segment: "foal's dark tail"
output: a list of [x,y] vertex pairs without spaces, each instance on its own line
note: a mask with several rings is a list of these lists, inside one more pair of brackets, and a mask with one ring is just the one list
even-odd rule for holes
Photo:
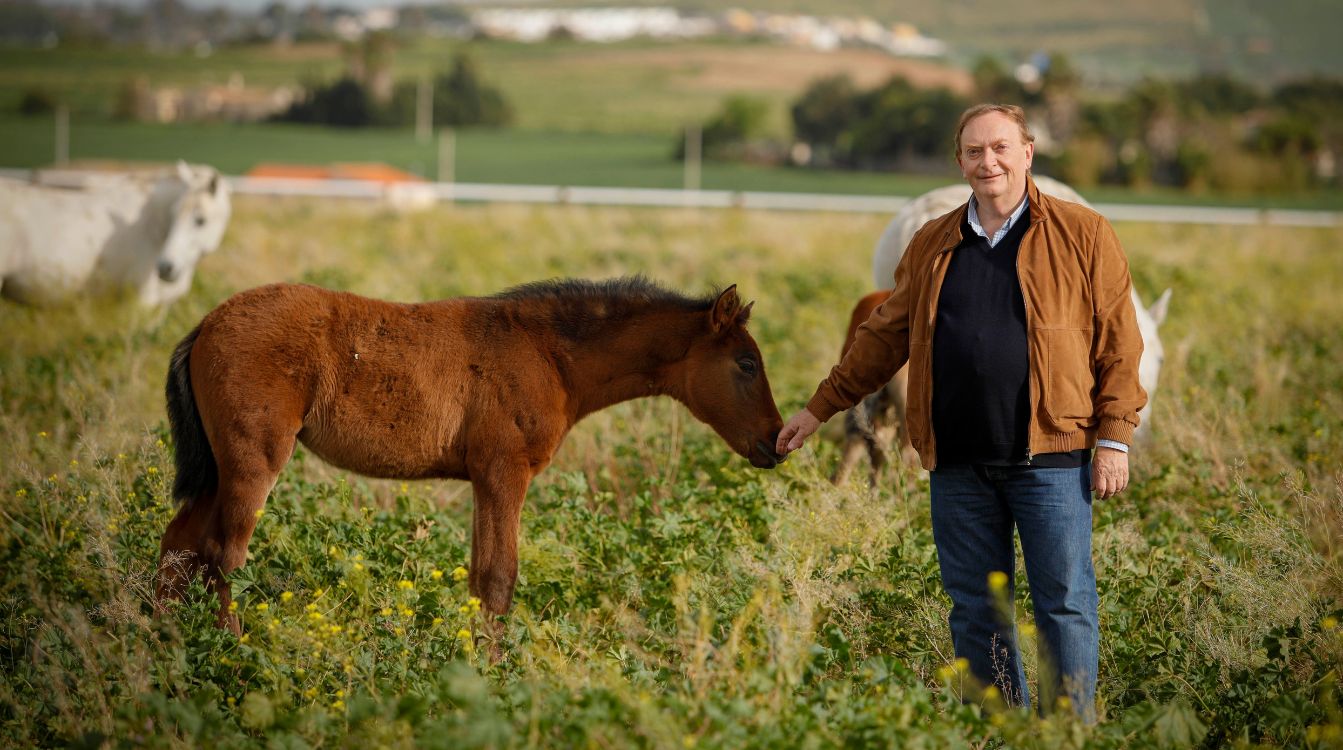
[[189,370],[190,352],[200,332],[199,324],[176,347],[171,357],[165,390],[170,427],[175,447],[176,476],[173,488],[173,498],[189,507],[194,499],[215,490],[218,484],[218,469],[194,399]]

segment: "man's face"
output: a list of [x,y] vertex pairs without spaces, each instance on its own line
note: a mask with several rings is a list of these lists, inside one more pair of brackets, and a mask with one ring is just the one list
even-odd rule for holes
[[1024,141],[1019,126],[1006,115],[996,112],[988,112],[970,121],[962,132],[960,150],[957,156],[957,162],[980,203],[993,202],[1000,198],[1018,199],[1025,193],[1026,175],[1032,164],[1034,144]]

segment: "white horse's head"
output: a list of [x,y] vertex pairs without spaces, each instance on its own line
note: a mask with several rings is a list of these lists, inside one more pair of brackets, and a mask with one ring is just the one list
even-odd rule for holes
[[[895,269],[914,234],[927,222],[958,208],[970,199],[971,189],[967,184],[956,184],[931,191],[909,201],[896,213],[879,239],[873,257],[873,277],[878,289],[893,287]],[[1145,434],[1164,356],[1164,350],[1158,331],[1167,314],[1171,292],[1169,288],[1149,307],[1145,307],[1134,290],[1132,298],[1145,349],[1139,364],[1139,381],[1148,394],[1147,406],[1139,413],[1141,418],[1138,435]],[[1033,180],[1041,191],[1057,198],[1090,206],[1086,200],[1068,185],[1048,177],[1036,176]]]
[[219,246],[231,214],[230,192],[226,182],[214,168],[206,166],[189,166],[179,160],[175,173],[170,179],[179,183],[174,186],[175,197],[169,210],[169,230],[156,262],[156,272],[163,282],[172,284],[190,276],[201,257],[214,251]]

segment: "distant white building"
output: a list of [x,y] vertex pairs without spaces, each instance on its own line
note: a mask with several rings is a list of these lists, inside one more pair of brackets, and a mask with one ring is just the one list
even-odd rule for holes
[[684,16],[673,8],[649,8],[522,9],[499,9],[475,11],[471,18],[480,31],[492,37],[528,42],[540,41],[558,34],[567,34],[579,40],[595,42],[611,42],[642,36],[657,38],[686,38],[703,36],[717,32],[717,24],[710,19]]
[[471,23],[477,31],[491,37],[526,42],[536,42],[562,35],[589,42],[610,42],[639,37],[664,38],[692,38],[718,34],[764,36],[789,44],[828,51],[848,46],[872,47],[900,56],[934,57],[946,54],[948,46],[942,41],[922,35],[913,25],[901,23],[888,27],[870,18],[828,17],[751,11],[735,8],[724,11],[717,17],[691,16],[669,7],[617,8],[566,9],[502,8],[476,10],[471,15]]

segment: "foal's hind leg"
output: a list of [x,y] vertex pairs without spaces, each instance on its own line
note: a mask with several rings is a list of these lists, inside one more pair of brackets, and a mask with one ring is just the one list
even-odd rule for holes
[[227,575],[245,563],[249,541],[258,522],[262,508],[284,465],[292,455],[299,426],[268,425],[249,440],[234,439],[219,458],[219,484],[207,534],[202,540],[204,548],[202,556],[208,584],[221,601],[217,619],[220,625],[240,633],[237,617],[228,610],[232,600]]

